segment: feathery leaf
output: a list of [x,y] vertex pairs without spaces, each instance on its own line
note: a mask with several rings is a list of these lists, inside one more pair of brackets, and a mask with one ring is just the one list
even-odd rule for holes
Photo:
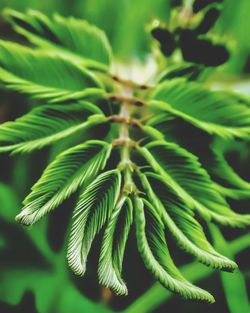
[[98,176],[83,192],[80,197],[73,214],[73,222],[70,235],[67,257],[69,265],[76,274],[83,275],[86,269],[86,263],[88,254],[95,236],[101,229],[105,223],[110,217],[117,202],[120,190],[121,179],[119,170],[111,170]]
[[138,148],[139,151],[156,172],[161,176],[167,184],[171,186],[187,205],[198,210],[203,217],[207,219],[212,219],[225,225],[228,225],[242,227],[250,224],[250,215],[242,215],[234,213],[228,206],[228,205],[224,199],[217,191],[206,171],[203,169],[195,156],[176,144],[163,141],[155,141],[142,148]]
[[81,186],[88,183],[99,171],[103,169],[110,154],[111,149],[111,145],[102,141],[91,140],[67,150],[62,153],[47,167],[39,180],[32,188],[32,192],[26,197],[23,203],[25,206],[16,218],[21,224],[30,225],[36,222],[46,214],[58,206],[62,201],[66,199]]
[[93,111],[97,113],[101,112],[97,107],[87,102],[81,102],[81,103],[69,105],[47,105],[35,108],[30,112],[13,122],[7,122],[1,125],[0,126],[0,152],[12,151],[12,153],[27,153],[53,143],[70,135],[80,130],[82,131],[89,127],[104,123],[107,121],[106,117],[102,114],[97,114],[89,116]]
[[[146,131],[149,127],[153,135],[156,131],[160,135],[150,136],[160,140],[165,139],[168,141],[174,142],[186,149],[198,157],[199,161],[211,177],[214,182],[217,189],[223,195],[236,199],[246,198],[249,197],[250,184],[242,179],[232,168],[227,162],[221,149],[224,139],[218,138],[214,139],[213,137],[202,130],[197,128],[178,117],[174,117],[170,115],[158,114],[150,119],[145,127]],[[229,185],[233,188],[229,188],[219,185],[222,181]]]
[[148,172],[144,174],[140,174],[140,176],[143,186],[150,201],[158,210],[163,222],[170,231],[180,246],[182,248],[202,262],[207,265],[210,265],[216,268],[225,269],[231,271],[237,267],[236,263],[232,261],[215,251],[214,249],[208,241],[199,222],[194,218],[194,213],[170,187],[163,183],[161,178],[159,175]]
[[33,97],[43,99],[48,99],[70,95],[72,93],[82,91],[87,88],[95,87],[102,88],[102,85],[95,75],[84,68],[70,62],[62,57],[49,55],[44,52],[27,48],[15,43],[10,42],[0,41],[0,83],[4,85],[5,88],[31,95]]
[[241,178],[230,165],[225,158],[223,150],[220,147],[222,142],[214,142],[211,146],[212,153],[207,157],[204,155],[201,162],[215,182],[216,182],[216,187],[224,196],[235,199],[241,199],[250,197],[250,183]]
[[184,82],[183,80],[175,79],[177,80],[167,81],[156,87],[151,96],[152,100],[149,105],[153,108],[156,108],[171,113],[175,116],[179,117],[211,134],[215,134],[225,138],[237,137],[242,138],[250,138],[250,109],[246,106],[235,101],[227,94],[220,91],[212,91],[199,86],[197,83],[191,82]]
[[87,67],[91,67],[103,70],[107,70],[111,60],[112,54],[110,45],[103,31],[83,20],[79,20],[73,17],[65,18],[57,14],[54,15],[51,19],[39,12],[32,10],[30,10],[25,14],[10,9],[6,9],[4,13],[5,17],[14,27],[17,32],[23,35],[31,42],[39,47],[48,49],[58,55],[61,55],[67,58],[71,61],[82,64]]
[[149,202],[144,199],[136,198],[135,201],[136,223],[136,229],[137,243],[139,251],[142,256],[145,265],[152,273],[159,282],[172,291],[180,294],[186,298],[197,299],[201,299],[210,302],[214,302],[213,296],[207,292],[189,283],[182,275],[175,266],[168,250],[164,232],[164,226],[157,212]]
[[127,295],[128,291],[126,286],[121,276],[122,270],[123,259],[127,240],[131,225],[133,217],[132,207],[132,203],[130,199],[124,196],[119,202],[114,210],[106,228],[104,234],[99,262],[98,275],[100,283],[106,287],[112,289],[116,294],[121,295]]

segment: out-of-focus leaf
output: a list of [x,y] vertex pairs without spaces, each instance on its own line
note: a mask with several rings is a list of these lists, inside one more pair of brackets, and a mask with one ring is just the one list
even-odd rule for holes
[[[230,313],[235,313],[250,312],[250,308],[248,296],[247,289],[243,273],[237,270],[233,275],[229,273],[224,272],[220,272],[220,275],[228,307]],[[231,248],[229,243],[227,243],[220,231],[216,226],[211,224],[210,227],[211,233],[213,237],[215,246],[222,254],[230,258],[230,259],[234,259],[234,254]]]
[[18,197],[17,196],[13,190],[8,186],[2,183],[0,183],[0,202],[1,206],[0,211],[0,217],[7,221],[11,223],[15,223],[14,218],[17,212],[19,205]]

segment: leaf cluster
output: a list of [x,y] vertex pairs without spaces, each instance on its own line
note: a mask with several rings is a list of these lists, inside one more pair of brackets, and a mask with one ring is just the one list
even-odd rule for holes
[[[202,263],[227,271],[233,271],[237,266],[235,262],[217,252],[209,242],[200,221],[211,222],[233,227],[244,227],[250,224],[250,215],[237,213],[230,208],[227,198],[239,199],[249,196],[250,185],[233,170],[226,160],[222,147],[225,142],[237,140],[248,141],[250,136],[250,100],[224,91],[214,91],[190,80],[189,72],[182,69],[196,68],[193,64],[181,63],[181,70],[173,66],[152,81],[150,85],[142,85],[113,75],[112,66],[114,61],[108,40],[102,31],[85,21],[55,15],[50,19],[38,12],[29,11],[25,14],[6,9],[5,16],[16,31],[27,38],[33,46],[24,47],[17,43],[0,40],[0,83],[2,88],[16,91],[38,99],[38,106],[14,121],[4,123],[0,127],[0,152],[27,153],[75,137],[79,142],[72,147],[66,148],[50,163],[23,202],[24,207],[16,218],[21,224],[32,225],[57,207],[74,193],[78,191],[78,198],[73,213],[67,256],[69,265],[76,274],[83,275],[86,269],[87,258],[93,241],[99,232],[104,229],[100,254],[98,273],[100,283],[121,295],[126,295],[128,291],[122,276],[123,259],[131,225],[135,225],[138,250],[147,268],[163,286],[188,298],[215,301],[212,295],[186,280],[175,265],[168,248],[166,230],[170,231],[179,246]],[[99,126],[106,126],[99,139],[93,136]],[[210,156],[209,161],[204,156],[204,150]],[[197,148],[198,138],[202,139]]]

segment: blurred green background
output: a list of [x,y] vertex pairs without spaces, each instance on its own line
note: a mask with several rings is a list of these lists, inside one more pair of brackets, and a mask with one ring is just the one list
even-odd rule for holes
[[[222,229],[223,236],[212,228],[213,240],[217,249],[237,261],[241,271],[234,274],[220,273],[195,262],[188,256],[175,247],[174,243],[170,243],[176,263],[181,267],[186,277],[208,290],[215,295],[216,303],[212,305],[185,300],[171,294],[158,284],[145,269],[133,243],[135,239],[131,234],[125,259],[124,276],[129,288],[129,295],[125,297],[117,297],[99,286],[96,273],[97,259],[99,249],[98,237],[88,260],[88,270],[84,278],[75,277],[67,267],[65,247],[68,226],[74,201],[72,197],[36,226],[28,229],[16,224],[14,218],[21,207],[21,201],[29,191],[33,183],[37,180],[46,164],[61,148],[56,146],[52,149],[44,149],[31,155],[17,156],[0,155],[0,312],[39,313],[121,312],[132,313],[157,312],[190,312],[250,313],[249,301],[250,279],[249,252],[250,237],[245,230]],[[86,19],[105,30],[110,40],[117,59],[123,62],[136,57],[145,61],[150,49],[151,39],[147,29],[154,18],[164,21],[168,19],[171,6],[178,1],[160,0],[29,0],[0,0],[0,11],[7,7],[23,11],[30,8],[39,10],[49,15],[57,12],[65,16],[71,15]],[[217,32],[226,40],[230,40],[232,48],[232,55],[229,62],[212,78],[222,85],[250,94],[250,43],[249,39],[250,25],[250,0],[225,0],[223,11],[216,25]],[[28,110],[31,101],[23,96],[0,90],[0,122],[14,119]],[[248,170],[249,150],[247,146],[237,143],[230,148],[228,159],[244,178],[249,178]],[[0,38],[12,40],[21,40],[0,17]],[[249,207],[249,202],[231,202],[233,208],[240,209]]]

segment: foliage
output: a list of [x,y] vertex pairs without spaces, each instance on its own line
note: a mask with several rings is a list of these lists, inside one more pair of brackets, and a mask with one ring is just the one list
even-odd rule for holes
[[[35,229],[21,229],[12,230],[14,217],[16,211],[15,207],[19,206],[19,200],[12,189],[2,184],[0,186],[0,197],[2,205],[1,216],[1,226],[0,237],[3,241],[4,245],[1,249],[1,267],[3,271],[1,274],[1,284],[0,288],[1,294],[0,299],[14,305],[19,305],[20,312],[24,312],[27,308],[31,312],[37,308],[41,313],[45,313],[55,311],[59,313],[66,313],[71,310],[78,311],[84,309],[88,312],[100,312],[110,313],[111,311],[105,308],[103,304],[99,303],[95,303],[83,297],[70,278],[65,260],[65,245],[57,252],[53,251],[46,238],[46,233],[49,227],[48,221],[44,220]],[[23,253],[28,255],[17,267],[13,261],[11,255],[17,252],[12,250],[19,246],[23,246]],[[36,305],[29,304],[30,307],[22,306],[22,300],[32,292],[36,300]],[[27,273],[26,268],[29,263],[32,269]],[[13,288],[13,277],[15,277],[15,288]],[[18,236],[18,246],[13,243],[17,241],[16,236]],[[11,230],[13,235],[10,236]]]
[[[232,271],[238,267],[235,262],[215,250],[208,240],[202,226],[204,222],[242,228],[250,224],[250,215],[234,212],[228,203],[229,198],[237,199],[246,198],[249,194],[250,186],[229,165],[222,150],[217,147],[238,141],[248,142],[250,134],[250,100],[247,96],[241,97],[227,91],[215,91],[199,81],[207,76],[213,67],[223,64],[228,58],[220,58],[221,49],[227,50],[221,41],[215,44],[213,64],[201,58],[187,56],[187,51],[183,47],[183,35],[190,31],[192,23],[196,26],[194,44],[205,44],[200,37],[214,25],[205,28],[210,10],[205,7],[192,17],[183,15],[183,10],[193,10],[187,5],[175,10],[171,19],[177,23],[175,30],[170,32],[163,27],[159,28],[165,35],[163,40],[153,28],[152,33],[160,43],[153,46],[160,61],[152,79],[142,83],[125,79],[116,74],[116,62],[109,43],[103,31],[85,21],[70,17],[66,18],[56,14],[50,18],[34,10],[22,13],[7,9],[3,14],[15,31],[23,36],[30,42],[31,46],[24,47],[17,43],[1,40],[0,45],[0,84],[3,89],[16,91],[36,99],[37,107],[14,121],[3,123],[0,128],[0,152],[27,153],[64,140],[72,143],[71,148],[65,147],[47,167],[24,201],[24,207],[16,218],[21,224],[32,225],[49,212],[55,209],[75,192],[79,192],[77,202],[74,208],[67,255],[69,265],[77,275],[85,274],[87,258],[95,237],[104,230],[98,268],[99,282],[120,295],[126,295],[129,291],[122,277],[123,261],[129,236],[134,223],[138,250],[146,267],[163,286],[184,297],[214,302],[213,295],[194,285],[183,276],[169,254],[167,230],[181,248],[203,263],[227,271]],[[164,40],[173,41],[172,32],[177,39],[170,54],[161,46]],[[203,137],[201,150],[194,147],[198,143],[193,139]],[[203,148],[212,156],[210,162],[205,161]],[[168,69],[165,72],[165,57],[161,53],[167,55]],[[189,128],[193,134],[192,139],[184,130]],[[214,45],[208,34],[206,44]],[[98,136],[94,137],[100,127],[105,127]],[[180,34],[176,32],[179,26],[181,30]]]

